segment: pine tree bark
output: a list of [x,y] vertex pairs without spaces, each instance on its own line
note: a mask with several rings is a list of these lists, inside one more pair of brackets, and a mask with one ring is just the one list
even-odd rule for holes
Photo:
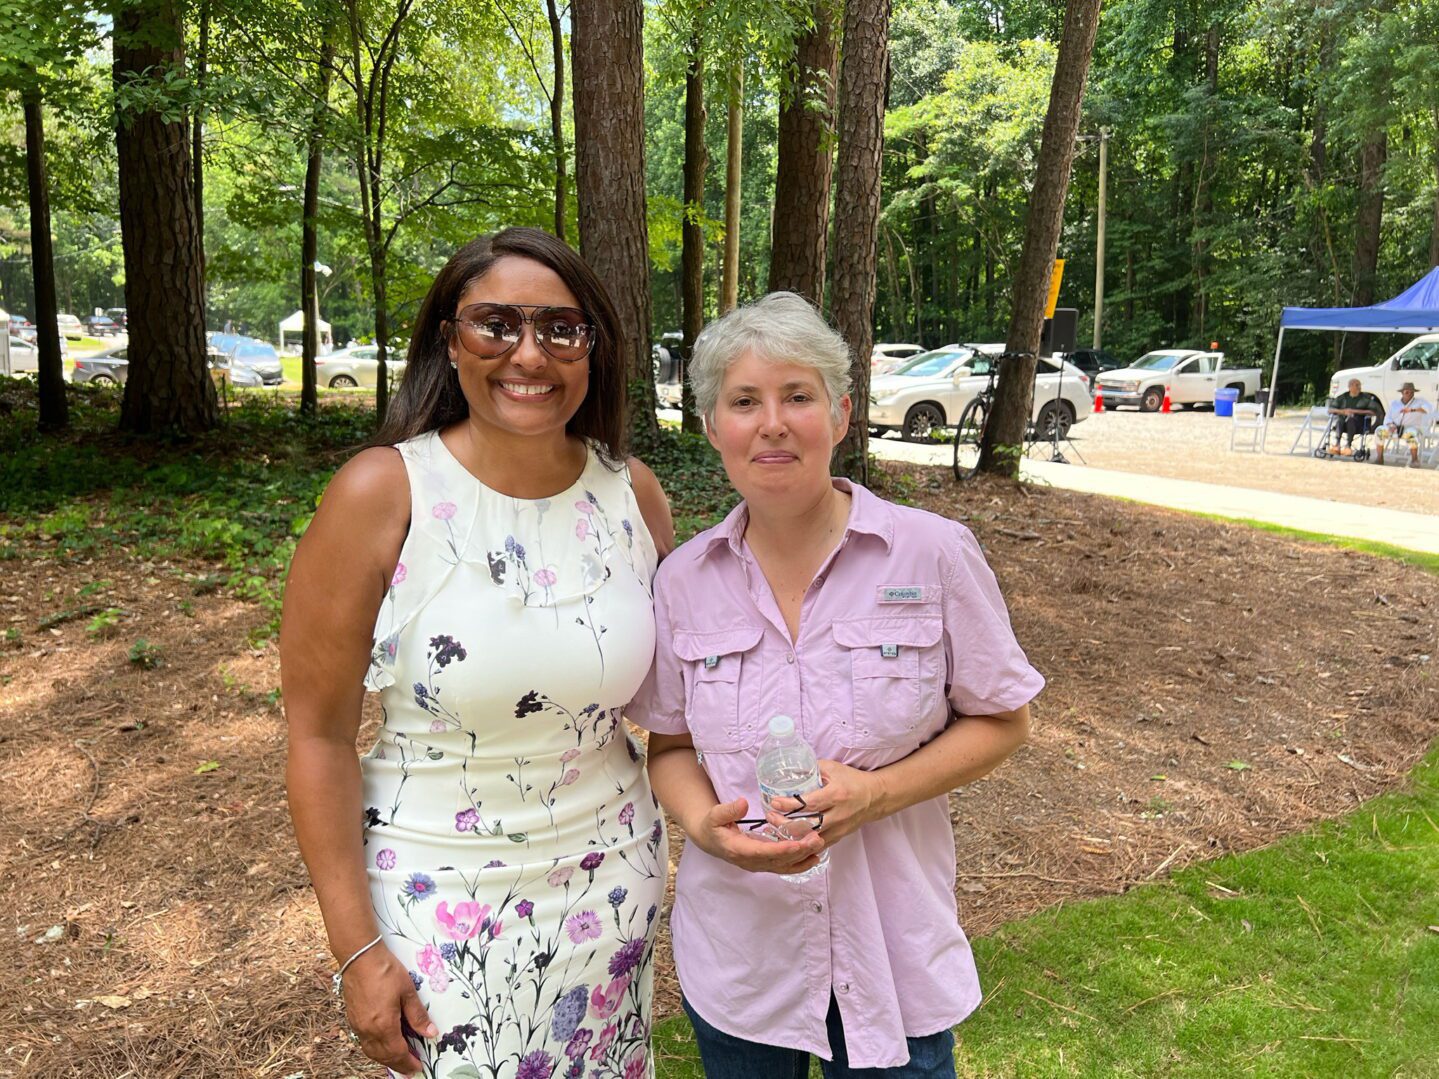
[[322,171],[325,132],[327,127],[329,94],[332,76],[333,31],[328,25],[324,27],[318,66],[316,94],[308,137],[307,163],[303,190],[301,264],[301,307],[304,314],[302,338],[302,374],[301,415],[312,416],[316,415],[318,380],[316,361],[319,350],[319,312],[317,275],[319,190]]
[[68,428],[68,404],[65,394],[63,360],[58,330],[53,245],[50,220],[48,176],[46,164],[42,105],[38,91],[24,95],[23,104],[26,138],[26,154],[32,261],[35,304],[36,345],[38,349],[38,427],[43,433]]
[[837,52],[829,0],[816,0],[813,12],[813,26],[798,39],[794,64],[780,111],[777,146],[777,167],[768,289],[794,291],[823,307],[833,157],[832,140],[838,82],[836,78]]
[[[1358,204],[1355,227],[1354,286],[1351,302],[1353,306],[1366,306],[1374,303],[1384,201],[1383,173],[1387,155],[1387,131],[1381,128],[1365,137],[1360,149]],[[1345,337],[1344,360],[1345,366],[1360,366],[1368,361],[1370,334],[1354,333]]]
[[572,39],[585,42],[587,47],[571,49],[575,130],[576,194],[579,208],[580,252],[607,289],[616,306],[621,321],[621,350],[629,381],[628,403],[631,433],[638,447],[650,446],[658,436],[652,354],[644,138],[643,0],[575,0],[572,11]]
[[[684,181],[684,217],[682,229],[682,361],[685,365],[693,354],[694,343],[704,324],[703,302],[704,236],[700,222],[703,217],[704,188],[708,159],[705,137],[706,113],[703,90],[702,39],[697,31],[690,40],[690,61],[686,73]],[[682,381],[682,430],[702,434],[703,422],[696,412],[692,385],[687,376]]]
[[[125,291],[129,330],[128,369],[119,427],[135,433],[173,431],[191,434],[214,428],[218,417],[215,389],[207,371],[204,326],[203,262],[196,218],[188,125],[183,118],[167,121],[157,107],[120,112],[117,125],[118,188],[126,280]],[[113,40],[113,76],[117,86],[137,80],[154,80],[164,71],[184,71],[183,27],[176,0],[140,0],[117,7]]]
[[741,221],[743,126],[743,95],[744,73],[741,62],[736,61],[729,72],[727,108],[727,148],[724,255],[720,304],[720,314],[726,313],[734,308],[738,301],[738,277]]
[[1439,105],[1432,110],[1435,124],[1434,135],[1434,167],[1435,189],[1429,255],[1430,267],[1439,266]]
[[868,482],[867,421],[873,307],[876,293],[877,236],[881,197],[883,122],[889,75],[888,33],[890,16],[890,0],[847,0],[843,31],[845,46],[840,74],[838,130],[839,143],[835,174],[836,240],[831,308],[835,324],[851,349],[852,409],[849,431],[834,453],[837,473],[862,484]]
[[[206,282],[204,188],[204,114],[203,105],[197,105],[194,112],[192,126],[192,158],[197,244],[201,261],[202,305],[206,303]],[[202,100],[208,72],[208,57],[211,26],[210,0],[202,0],[199,12],[199,29],[195,69],[196,89]]]
[[555,188],[555,235],[562,240],[566,239],[567,217],[567,167],[563,123],[565,57],[562,25],[555,0],[547,0],[547,11],[550,28],[553,58],[553,91],[550,98],[551,130],[556,173]]
[[1006,335],[1006,350],[1011,356],[1002,365],[993,408],[985,426],[979,461],[979,471],[1015,478],[1018,474],[1020,448],[1029,423],[1037,360],[1049,283],[1055,260],[1083,98],[1098,23],[1100,0],[1067,0],[1064,23],[1036,167],[1036,179],[1028,201],[1025,236],[1014,285],[1010,323]]

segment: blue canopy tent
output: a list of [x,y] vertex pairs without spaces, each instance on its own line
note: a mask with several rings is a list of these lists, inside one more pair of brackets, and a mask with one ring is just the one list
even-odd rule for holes
[[1285,330],[1296,329],[1359,332],[1424,333],[1439,331],[1439,267],[1435,267],[1408,289],[1388,301],[1365,307],[1343,308],[1309,308],[1287,307],[1283,309],[1270,386],[1270,410],[1275,406],[1280,356]]

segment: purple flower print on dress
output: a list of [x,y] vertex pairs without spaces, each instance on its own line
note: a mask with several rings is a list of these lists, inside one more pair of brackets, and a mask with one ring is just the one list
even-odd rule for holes
[[433,516],[437,519],[443,521],[448,521],[454,517],[458,508],[456,503],[446,501],[437,503],[433,506],[431,511]]
[[422,873],[412,873],[401,888],[404,894],[413,899],[425,899],[431,897],[437,890],[433,879]]
[[620,824],[628,826],[633,822],[635,814],[635,808],[633,802],[628,802],[619,810],[618,819]]
[[661,821],[657,818],[654,822],[651,831],[650,839],[652,843],[658,843],[662,834],[662,826]]
[[471,808],[460,812],[455,815],[455,829],[460,832],[470,832],[475,830],[479,821],[477,809]]
[[467,653],[463,646],[450,635],[438,635],[431,638],[429,642],[431,657],[438,667],[442,669],[452,661],[462,661],[467,658]]
[[580,773],[578,769],[569,769],[564,773],[559,782],[559,786],[566,786],[571,785],[577,781],[580,777]]
[[494,859],[484,865],[483,869],[501,868],[505,867],[505,863],[502,860]]
[[653,921],[657,913],[657,905],[651,904],[647,912],[646,919],[647,925]]
[[584,1071],[584,1062],[582,1057],[577,1059],[573,1059],[568,1069],[565,1073],[565,1079],[583,1079]]
[[578,985],[569,990],[557,1003],[552,1016],[551,1035],[553,1040],[559,1042],[568,1042],[574,1034],[585,1017],[588,1001],[588,991],[584,985]]
[[407,569],[403,562],[397,562],[390,584],[392,588],[404,582],[407,576]]
[[580,944],[590,940],[598,939],[602,934],[602,928],[600,920],[594,911],[583,911],[569,917],[565,922],[566,931],[571,941],[575,944]]
[[647,1061],[645,1051],[641,1049],[637,1049],[624,1065],[624,1079],[644,1079],[647,1073]]
[[593,1037],[593,1031],[587,1028],[579,1028],[569,1039],[564,1051],[566,1056],[578,1064]]
[[578,501],[574,504],[576,510],[587,517],[594,513],[594,507],[590,501]]
[[608,896],[608,900],[612,906],[617,908],[622,905],[627,897],[628,893],[626,888],[622,886],[617,886],[610,891]]
[[598,501],[595,495],[587,489],[584,493],[587,501],[593,505],[597,505]]
[[423,986],[423,979],[419,973],[413,970],[408,972],[414,988],[418,991]]
[[446,963],[452,962],[457,958],[459,953],[457,944],[452,941],[445,941],[440,946],[440,953]]
[[548,588],[554,585],[557,580],[557,575],[555,571],[549,568],[542,568],[533,575],[534,583],[543,588]]
[[646,940],[641,937],[626,941],[614,955],[610,958],[608,966],[609,973],[616,978],[627,974],[635,968],[642,959],[646,948]]
[[457,903],[451,912],[447,901],[439,902],[434,916],[444,932],[454,941],[467,941],[487,930],[492,938],[499,933],[498,923],[492,927],[490,916],[491,907],[471,900]]
[[576,748],[571,748],[564,751],[560,757],[561,764],[567,764],[577,758],[580,754],[580,750]]
[[397,863],[397,857],[395,851],[389,848],[383,848],[376,854],[375,863],[377,868],[381,870],[386,871],[394,869]]
[[564,866],[556,869],[549,874],[547,878],[548,883],[553,887],[561,887],[567,885],[573,875],[574,869],[572,866]]
[[515,905],[515,912],[517,916],[523,919],[528,919],[532,916],[534,907],[533,903],[526,899],[522,899]]
[[634,532],[632,524],[628,518],[624,518],[621,522],[623,528],[628,538],[633,540]]
[[540,703],[537,691],[531,690],[524,695],[517,703],[515,709],[515,718],[522,719],[531,714],[540,712],[544,709],[544,705]]
[[516,1079],[550,1079],[554,1063],[548,1053],[543,1050],[535,1050],[525,1055],[520,1061],[516,1073]]
[[603,861],[605,856],[603,852],[591,851],[584,856],[580,863],[580,869],[592,872],[600,866]]
[[583,541],[587,539],[590,531],[590,523],[587,518],[581,517],[576,521],[575,530],[576,535],[579,540]]

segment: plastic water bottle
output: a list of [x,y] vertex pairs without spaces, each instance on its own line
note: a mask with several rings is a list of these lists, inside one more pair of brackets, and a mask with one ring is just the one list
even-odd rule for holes
[[[816,756],[813,749],[797,734],[793,718],[777,714],[768,722],[768,735],[760,746],[756,770],[765,813],[769,814],[773,801],[778,798],[793,798],[819,789],[822,784]],[[829,850],[820,852],[818,865],[802,873],[780,875],[783,880],[796,883],[811,879],[827,870]],[[770,826],[769,833],[776,840],[801,838],[808,833],[807,821],[796,821],[794,831]]]

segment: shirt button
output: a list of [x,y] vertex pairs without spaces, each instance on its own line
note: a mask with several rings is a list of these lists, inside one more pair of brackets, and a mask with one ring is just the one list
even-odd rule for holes
[[816,578],[814,583],[815,587],[819,587],[823,585],[824,581],[824,576],[820,576]]
[[840,984],[836,987],[838,992],[846,995],[849,991],[850,987],[849,983],[845,982]]
[[823,912],[823,903],[816,901],[811,904],[812,910],[817,913]]
[[795,661],[795,658],[792,652],[786,655],[786,662],[792,665]]

